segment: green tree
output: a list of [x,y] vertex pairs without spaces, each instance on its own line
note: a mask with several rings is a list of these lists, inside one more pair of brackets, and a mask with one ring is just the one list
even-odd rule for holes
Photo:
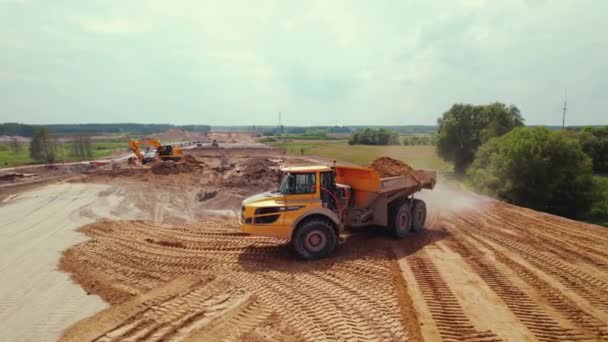
[[602,127],[587,127],[580,131],[578,137],[584,152],[592,158],[594,171],[598,173],[608,173],[608,126]]
[[357,144],[370,145],[400,145],[399,138],[397,133],[391,130],[383,128],[377,129],[373,129],[367,128],[362,131],[356,132],[352,134],[350,138],[348,143],[351,145]]
[[545,128],[522,128],[514,130],[500,137],[491,139],[479,148],[474,162],[469,170],[468,175],[475,187],[485,193],[491,194],[508,202],[534,209],[571,217],[581,216],[588,211],[594,200],[594,185],[591,159],[583,152],[577,139],[568,136],[559,132],[552,132]]
[[39,128],[35,133],[30,144],[29,150],[31,158],[37,162],[52,163],[57,159],[57,145],[54,138],[50,134],[48,129],[44,128]]
[[481,144],[494,137],[502,135],[516,127],[523,126],[523,119],[518,109],[514,106],[507,106],[499,102],[488,105],[477,106],[466,104],[455,104],[438,119],[438,125],[437,150],[440,157],[453,163],[456,172],[463,173],[473,161],[475,153]]
[[71,142],[70,147],[70,155],[77,158],[82,159],[90,159],[93,157],[92,144],[90,136],[86,135],[79,135]]
[[18,139],[19,138],[15,136],[11,137],[9,144],[10,148],[10,149],[15,155],[19,154],[21,152],[22,146]]

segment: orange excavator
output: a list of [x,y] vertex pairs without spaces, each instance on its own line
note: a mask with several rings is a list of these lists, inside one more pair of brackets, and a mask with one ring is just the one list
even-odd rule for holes
[[[146,141],[132,140],[128,141],[130,147],[142,164],[145,164],[158,159],[165,161],[179,161],[183,158],[183,153],[181,148],[170,145],[162,145],[158,139],[150,139]],[[139,145],[148,145],[148,147],[143,153],[140,148]]]

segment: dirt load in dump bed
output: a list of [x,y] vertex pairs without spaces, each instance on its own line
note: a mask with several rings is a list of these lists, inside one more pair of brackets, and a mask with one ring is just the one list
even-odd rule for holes
[[420,183],[422,187],[432,189],[436,182],[436,173],[433,171],[415,170],[405,162],[388,157],[379,157],[372,162],[369,167],[377,172],[382,178],[389,177],[404,176],[413,178]]

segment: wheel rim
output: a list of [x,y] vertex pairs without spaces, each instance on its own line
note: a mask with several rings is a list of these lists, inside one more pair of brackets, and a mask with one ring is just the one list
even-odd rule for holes
[[327,243],[327,239],[325,235],[322,231],[318,230],[313,230],[306,235],[305,241],[305,245],[306,249],[310,251],[317,252],[323,250]]

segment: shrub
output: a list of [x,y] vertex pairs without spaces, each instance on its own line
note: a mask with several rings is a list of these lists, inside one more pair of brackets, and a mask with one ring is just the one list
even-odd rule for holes
[[483,192],[494,195],[511,203],[564,216],[576,217],[585,214],[590,208],[594,199],[594,185],[591,160],[582,150],[577,140],[559,132],[552,132],[545,128],[518,128],[501,137],[492,139],[480,147],[468,174],[474,186]]

